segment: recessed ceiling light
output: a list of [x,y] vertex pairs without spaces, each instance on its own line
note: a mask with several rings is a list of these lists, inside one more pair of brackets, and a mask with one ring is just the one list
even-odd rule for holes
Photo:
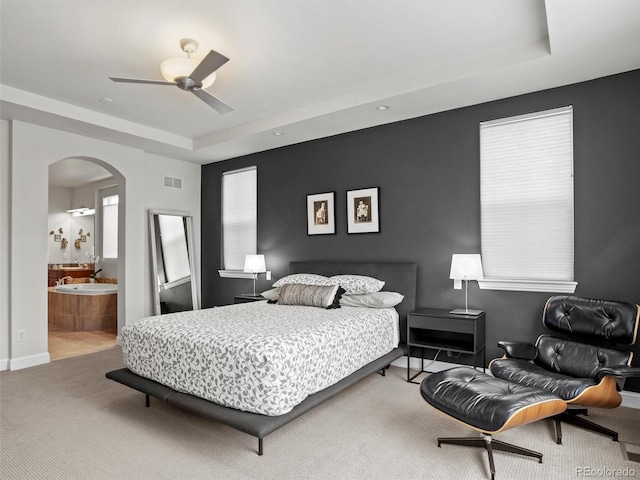
[[278,131],[274,132],[274,135],[277,136],[283,136],[284,134],[285,133],[281,131]]
[[376,107],[377,109],[381,111],[386,110],[390,108],[390,106],[386,105],[380,105]]

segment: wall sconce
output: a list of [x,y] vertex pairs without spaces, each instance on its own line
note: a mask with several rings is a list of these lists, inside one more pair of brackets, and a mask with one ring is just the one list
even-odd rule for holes
[[479,280],[483,279],[483,272],[480,254],[453,254],[451,263],[450,278],[454,280],[454,288],[458,289],[462,287],[461,282],[464,281],[465,285],[465,308],[451,310],[449,314],[472,315],[478,315],[483,312],[480,310],[468,310],[468,280]]
[[251,273],[253,276],[253,296],[256,296],[255,286],[258,273],[266,273],[266,268],[265,259],[264,255],[246,255],[245,260],[244,268],[244,272]]

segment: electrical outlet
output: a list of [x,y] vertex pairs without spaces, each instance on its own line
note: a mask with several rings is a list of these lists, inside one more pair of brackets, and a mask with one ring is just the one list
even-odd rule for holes
[[17,340],[20,342],[22,342],[26,340],[26,335],[25,330],[18,330],[17,335]]
[[271,271],[266,271],[266,276],[265,274],[266,280],[271,280]]

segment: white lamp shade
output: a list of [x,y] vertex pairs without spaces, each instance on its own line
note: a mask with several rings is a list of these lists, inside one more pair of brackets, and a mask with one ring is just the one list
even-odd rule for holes
[[450,273],[450,279],[459,280],[478,280],[483,279],[483,272],[480,254],[453,254]]
[[[174,82],[177,77],[189,77],[198,65],[200,62],[191,58],[171,58],[162,62],[160,67],[163,77],[170,82]],[[214,72],[202,81],[202,88],[205,89],[211,86],[215,81],[216,77],[216,73]]]
[[244,268],[244,272],[257,273],[262,273],[266,272],[265,258],[264,255],[246,255],[245,260]]

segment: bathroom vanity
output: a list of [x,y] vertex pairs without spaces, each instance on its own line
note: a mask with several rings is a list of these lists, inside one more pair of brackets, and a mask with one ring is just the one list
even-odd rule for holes
[[50,264],[48,270],[48,287],[55,286],[58,280],[67,276],[75,278],[88,278],[94,271],[94,265],[92,264],[81,265],[69,264],[60,265]]

